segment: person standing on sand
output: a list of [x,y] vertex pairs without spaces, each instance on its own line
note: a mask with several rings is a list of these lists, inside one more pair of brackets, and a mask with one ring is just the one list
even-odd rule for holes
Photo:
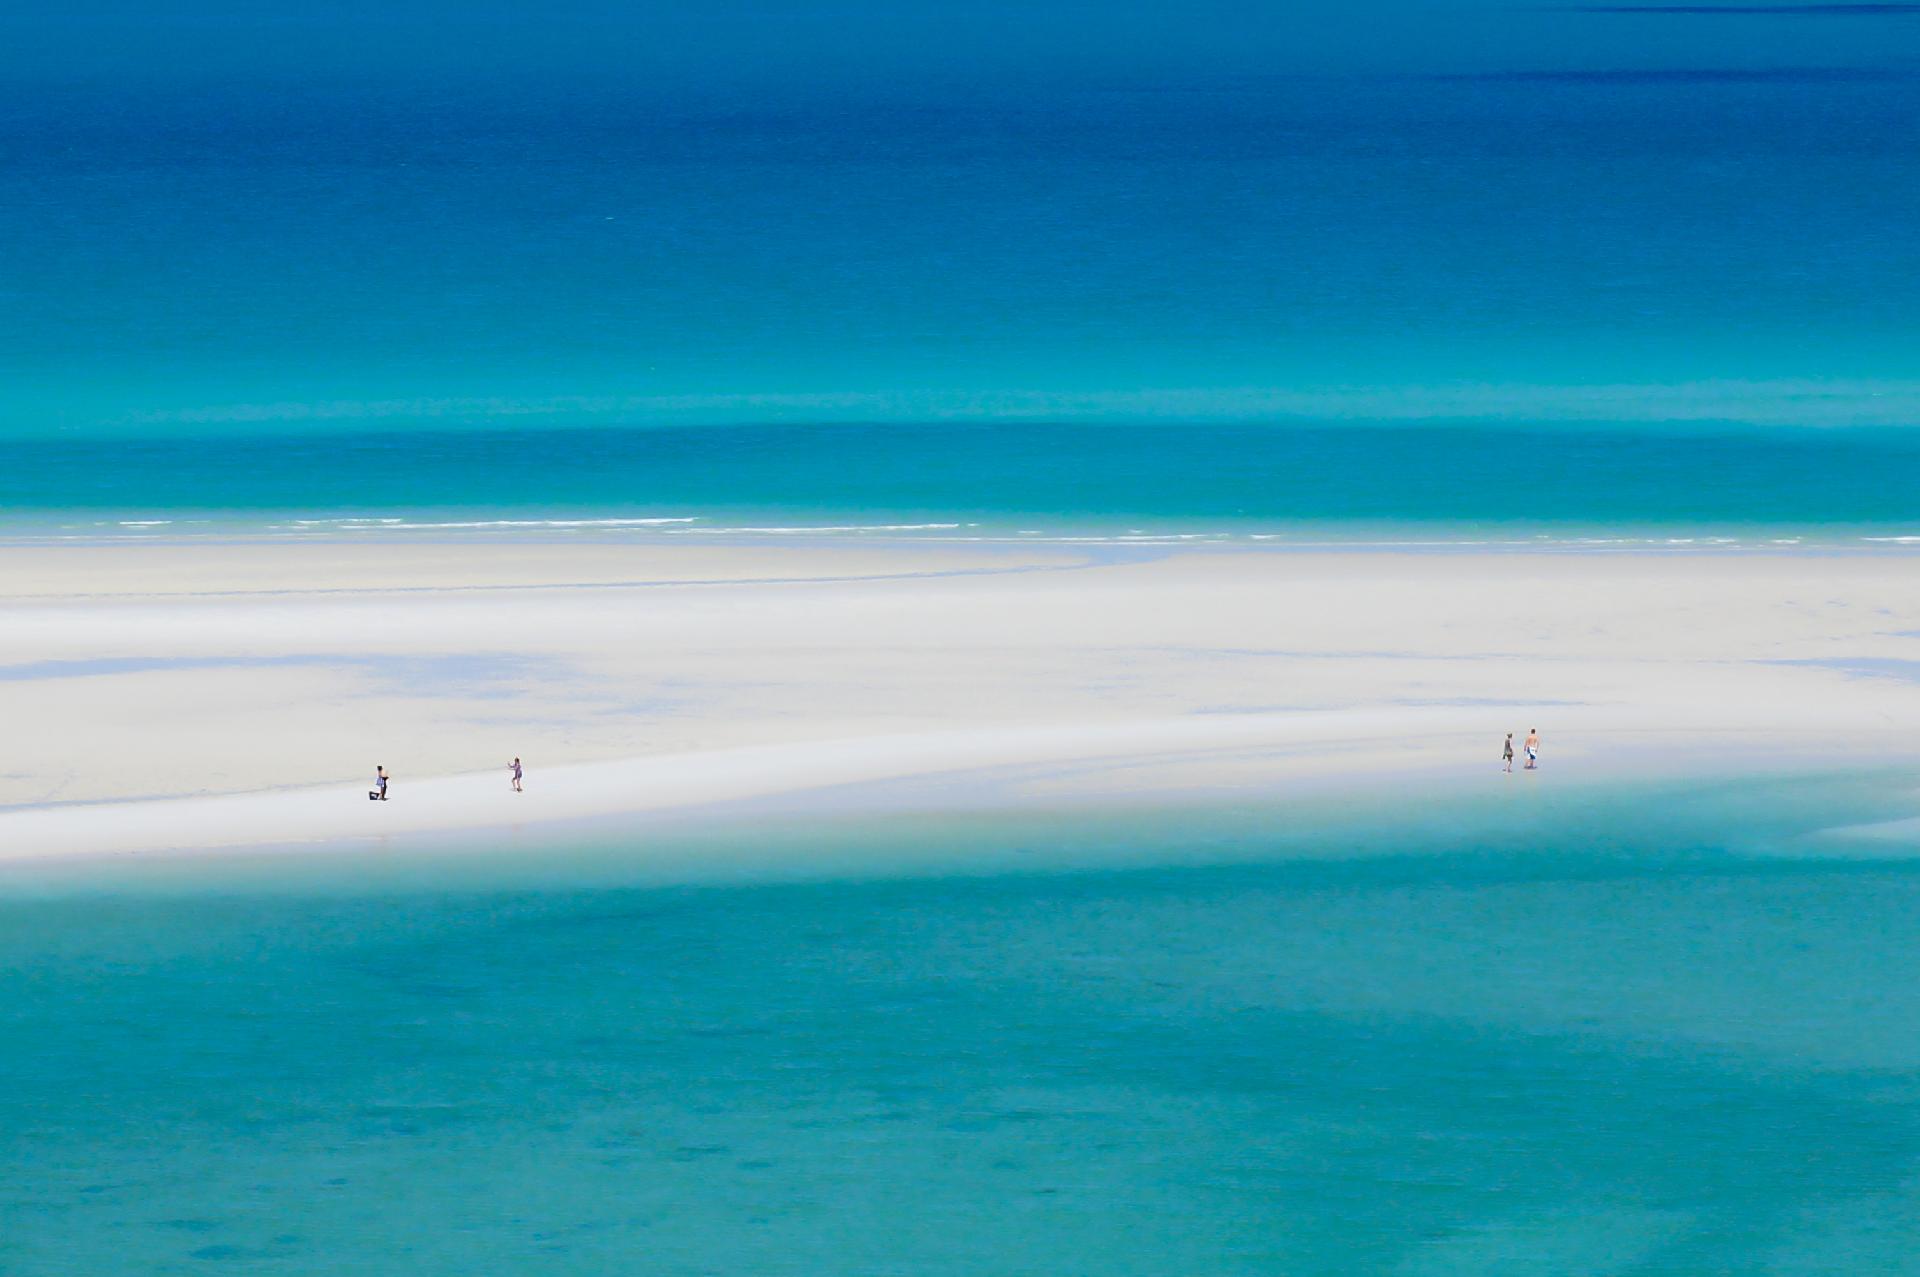
[[522,792],[522,781],[523,771],[520,758],[516,757],[509,766],[511,774],[511,787],[516,792]]
[[387,794],[389,778],[383,766],[376,765],[375,787],[368,797],[382,801],[387,800]]
[[1525,769],[1530,770],[1536,769],[1539,743],[1539,737],[1537,728],[1532,728],[1524,742],[1526,757]]
[[1502,754],[1504,765],[1504,770],[1509,774],[1512,770],[1514,755],[1513,732],[1506,733]]

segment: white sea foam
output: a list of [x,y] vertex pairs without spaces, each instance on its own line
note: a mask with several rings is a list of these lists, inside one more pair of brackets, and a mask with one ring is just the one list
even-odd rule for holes
[[585,517],[440,518],[430,514],[295,515],[290,513],[207,518],[113,518],[0,528],[0,538],[9,541],[60,539],[112,541],[215,536],[313,538],[433,535],[486,537],[583,535],[763,539],[895,538],[914,541],[1135,547],[1225,545],[1296,550],[1475,550],[1560,553],[1698,553],[1789,550],[1808,546],[1892,552],[1920,549],[1920,532],[1863,534],[1861,529],[1789,533],[1784,529],[1618,529],[1515,530],[1504,536],[1476,536],[1470,526],[1271,526],[1266,529],[1177,526],[1159,528],[1118,521],[1104,529],[1083,518],[1053,526],[996,526],[957,519],[916,521],[806,523],[737,521],[718,514]]
[[417,530],[564,529],[606,527],[651,527],[692,523],[698,520],[694,517],[462,520],[410,520],[394,517],[344,517],[324,519],[294,519],[274,527],[294,527],[302,530],[333,529],[344,531],[388,530],[411,531]]
[[956,530],[964,525],[958,523],[922,523],[914,524],[759,526],[723,526],[677,529],[677,531],[699,535],[795,535],[818,534],[854,534],[880,532],[937,531]]
[[552,519],[444,521],[396,522],[388,526],[406,530],[503,529],[539,529],[546,528],[565,529],[607,527],[650,527],[697,523],[695,517],[659,517],[650,518]]

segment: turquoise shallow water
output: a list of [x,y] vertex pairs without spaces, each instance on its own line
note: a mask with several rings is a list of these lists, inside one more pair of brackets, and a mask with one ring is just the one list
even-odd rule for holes
[[[1920,1216],[1920,991],[1909,977],[1920,934],[1920,873],[1892,847],[1877,861],[1808,831],[1911,808],[1900,788],[1875,779],[1626,791],[1525,789],[1361,823],[1319,810],[934,821],[902,815],[854,826],[710,834],[663,858],[618,841],[500,852],[47,871],[7,879],[0,926],[0,1269],[21,1274],[109,1272],[1478,1273],[1894,1272],[1910,1261]],[[765,873],[811,844],[824,855],[811,875]]]
[[1750,543],[1790,537],[1852,543],[1920,537],[1912,495],[1920,486],[1920,432],[1895,428],[1806,429],[1686,425],[1603,426],[1234,424],[872,423],[280,434],[19,440],[0,479],[0,535],[156,537],[242,532],[287,537],[485,535],[694,539],[819,531],[933,538],[1230,536],[1314,540],[1538,540],[1590,544],[1715,537]]

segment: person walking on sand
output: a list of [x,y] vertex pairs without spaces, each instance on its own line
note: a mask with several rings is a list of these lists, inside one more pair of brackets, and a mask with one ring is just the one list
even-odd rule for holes
[[1513,733],[1507,732],[1505,739],[1502,752],[1505,772],[1510,773],[1513,768],[1514,752]]
[[1532,728],[1524,742],[1526,758],[1525,769],[1532,770],[1537,768],[1538,749],[1540,740],[1537,728]]
[[520,758],[516,757],[509,766],[511,777],[511,786],[514,792],[522,792],[522,781],[523,771]]
[[389,778],[383,767],[377,765],[374,789],[369,792],[369,798],[381,801],[387,801]]

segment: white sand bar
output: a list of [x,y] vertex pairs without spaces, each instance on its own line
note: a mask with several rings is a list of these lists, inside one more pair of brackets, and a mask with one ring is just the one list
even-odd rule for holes
[[[27,545],[0,548],[0,700],[11,744],[0,774],[0,857],[217,847],[615,816],[838,786],[854,802],[863,783],[917,777],[1013,776],[1030,793],[1147,787],[1252,790],[1367,770],[1489,773],[1502,732],[1541,727],[1551,767],[1697,768],[1731,748],[1783,758],[1891,758],[1912,753],[1920,711],[1920,560],[1903,553],[1618,553],[1109,548],[1057,545],[368,542],[358,541]],[[392,802],[365,799],[376,762],[395,774]],[[510,793],[505,766],[515,754],[527,761],[527,793]]]

